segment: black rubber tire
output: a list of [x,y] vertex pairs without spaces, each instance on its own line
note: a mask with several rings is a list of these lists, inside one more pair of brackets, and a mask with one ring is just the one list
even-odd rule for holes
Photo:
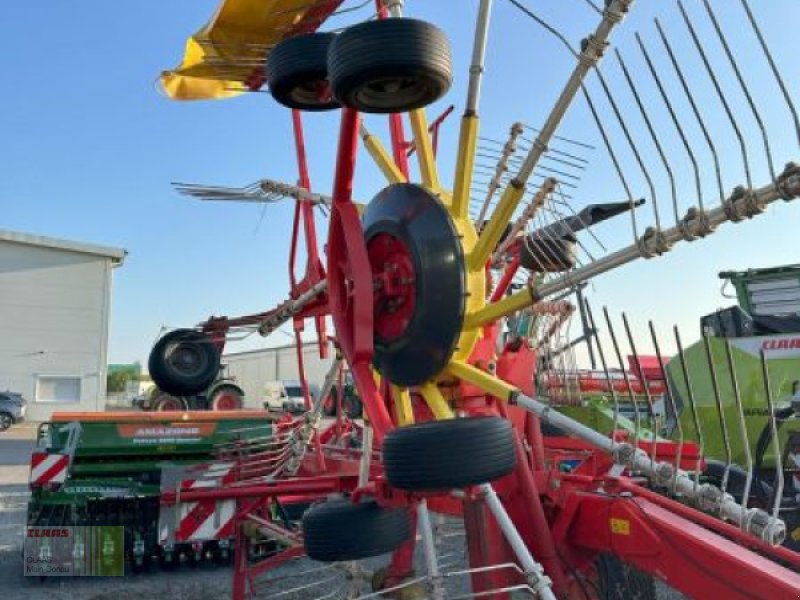
[[576,266],[576,239],[573,235],[560,238],[541,238],[529,236],[520,243],[520,263],[523,268],[539,273],[550,272],[559,272],[568,271]]
[[[220,368],[220,353],[209,336],[199,331],[187,329],[178,329],[168,333],[158,340],[151,351],[148,363],[149,373],[155,383],[161,390],[177,396],[190,396],[204,392],[218,376]],[[183,364],[178,363],[182,360]]]
[[338,498],[325,501],[312,506],[303,516],[302,521],[306,554],[312,559],[325,562],[357,560],[382,555],[392,551],[411,538],[412,534],[408,511],[403,508],[382,508],[373,500],[362,501],[356,504],[345,498]]
[[[241,388],[233,384],[223,384],[214,388],[208,396],[207,401],[209,410],[241,410],[244,405],[244,399],[245,393]],[[222,395],[228,393],[237,396],[237,404],[235,408],[229,409],[219,409],[214,405]]]
[[516,465],[512,425],[508,420],[491,416],[486,416],[426,422],[394,429],[385,436],[383,451],[383,459],[386,477],[391,486],[401,489],[417,491],[454,489],[489,482],[510,473]]
[[310,111],[321,111],[335,109],[341,105],[333,98],[321,99],[318,93],[319,89],[327,86],[327,66],[329,46],[336,37],[333,33],[316,32],[297,36],[280,41],[266,56],[266,74],[270,92],[276,101],[289,108]]
[[466,275],[463,252],[458,233],[446,209],[438,198],[420,185],[402,183],[390,185],[377,194],[369,204],[363,214],[364,237],[370,254],[375,239],[383,233],[401,241],[407,248],[414,266],[415,307],[411,320],[401,335],[392,339],[382,339],[376,328],[374,339],[375,348],[373,361],[380,374],[396,385],[407,386],[420,385],[440,373],[448,363],[455,349],[463,324],[466,296]]
[[12,426],[13,422],[13,417],[8,413],[0,412],[0,431],[4,431],[8,429]]
[[652,576],[622,561],[614,555],[602,554],[597,560],[596,564],[599,577],[600,597],[604,600],[656,600],[655,580]]
[[391,18],[360,23],[349,28],[337,36],[331,45],[328,55],[328,73],[333,95],[344,105],[362,112],[379,114],[403,112],[426,106],[441,98],[449,89],[453,78],[450,45],[446,35],[431,23],[405,18]]

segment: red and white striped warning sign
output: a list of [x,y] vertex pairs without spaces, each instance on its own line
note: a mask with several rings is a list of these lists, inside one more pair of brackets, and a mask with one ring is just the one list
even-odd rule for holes
[[[185,542],[227,539],[233,536],[234,530],[234,519],[236,508],[236,500],[204,500],[200,501],[178,504],[179,517],[172,522],[176,514],[172,511],[165,511],[163,506],[160,518],[160,542],[164,543],[172,537],[176,543]],[[178,523],[176,528],[173,523]]]
[[30,487],[40,487],[46,485],[60,485],[65,482],[69,464],[69,455],[49,453],[45,452],[36,452],[32,454],[31,462]]
[[235,474],[233,470],[234,463],[230,462],[208,464],[191,471],[192,478],[182,480],[181,485],[181,489],[192,489],[217,487],[232,482],[235,478]]

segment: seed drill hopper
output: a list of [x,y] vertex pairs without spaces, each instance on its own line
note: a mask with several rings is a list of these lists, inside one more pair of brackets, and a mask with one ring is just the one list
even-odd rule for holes
[[[226,0],[208,25],[190,39],[183,64],[161,77],[166,94],[178,99],[215,98],[265,89],[291,113],[299,174],[295,184],[265,178],[243,187],[178,184],[179,192],[208,201],[272,202],[289,198],[295,205],[288,298],[280,307],[235,321],[241,333],[269,334],[285,323],[294,325],[301,360],[303,323],[310,318],[325,342],[325,318],[332,320],[337,355],[325,386],[329,389],[345,361],[365,408],[364,427],[340,419],[323,429],[320,398],[274,437],[222,447],[220,461],[234,461],[241,476],[231,484],[186,490],[179,484],[162,494],[162,509],[182,514],[203,503],[211,520],[225,502],[236,501],[234,597],[352,598],[377,596],[449,598],[653,598],[656,578],[696,598],[796,598],[800,594],[799,555],[782,545],[787,534],[778,491],[761,506],[701,478],[702,447],[685,436],[670,442],[645,431],[637,409],[635,432],[599,432],[556,410],[552,381],[565,381],[575,357],[568,333],[576,309],[569,299],[583,282],[639,259],[655,259],[682,245],[713,244],[715,230],[759,217],[772,204],[800,197],[800,167],[791,162],[800,139],[796,107],[770,46],[749,2],[570,2],[551,12],[528,1],[476,1],[473,42],[452,177],[436,164],[444,149],[438,134],[450,110],[429,122],[425,108],[446,95],[455,72],[447,36],[434,24],[403,16],[403,2],[274,1]],[[570,72],[540,124],[513,123],[505,139],[479,132],[479,109],[485,62],[492,69],[490,20],[496,10],[512,10],[519,23],[531,24],[531,55],[513,62],[517,77],[561,52],[570,60]],[[330,112],[340,120],[331,191],[312,191],[302,128]],[[619,180],[624,203],[582,205],[576,199],[580,179],[600,157]],[[606,311],[609,346],[600,355],[604,369],[623,357],[623,340],[635,357],[646,342],[658,356],[664,343],[651,323],[646,336],[616,334]],[[213,336],[233,333],[223,327],[213,334],[162,347],[153,360],[165,361],[186,342],[208,360],[219,360]],[[298,525],[270,516],[281,497],[313,502]],[[253,530],[282,542],[282,551],[257,562],[247,550]],[[574,104],[582,109],[581,136],[597,138],[597,146],[556,133]],[[379,191],[353,185],[361,161],[372,161],[387,182]],[[609,41],[625,21],[636,19],[642,29],[613,50]],[[771,426],[776,428],[773,391],[763,376],[763,407]],[[324,254],[319,252],[314,213],[328,216]],[[192,379],[194,364],[174,361],[169,377]],[[293,277],[301,237],[308,257],[302,279]],[[591,21],[587,35],[575,44],[567,30]],[[285,571],[273,567],[304,555],[315,560]],[[644,386],[644,415],[655,416],[655,399]],[[388,119],[388,149],[374,129]],[[610,249],[599,240],[602,227],[618,242]],[[531,86],[529,104],[540,104],[543,90]],[[630,220],[630,242],[624,241],[621,213]],[[797,17],[797,7],[785,2],[783,9]]]

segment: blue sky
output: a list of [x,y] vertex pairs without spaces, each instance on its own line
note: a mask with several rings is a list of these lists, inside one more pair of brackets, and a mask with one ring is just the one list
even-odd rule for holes
[[[160,327],[193,324],[212,314],[234,315],[265,310],[283,299],[288,291],[287,260],[292,208],[287,204],[269,206],[199,203],[174,194],[170,181],[242,185],[264,176],[291,182],[296,178],[289,114],[263,93],[220,102],[175,103],[161,96],[154,85],[159,72],[179,62],[185,37],[202,25],[213,12],[217,0],[185,0],[112,3],[97,0],[67,3],[32,1],[7,6],[0,27],[0,63],[5,83],[0,105],[0,227],[124,247],[130,252],[125,265],[115,273],[109,361],[144,360]],[[800,206],[781,203],[752,223],[725,227],[708,241],[685,245],[661,259],[639,262],[600,278],[591,285],[594,303],[629,312],[636,322],[652,317],[663,329],[679,322],[689,337],[696,333],[698,316],[728,302],[719,296],[718,270],[800,263],[796,243]],[[547,35],[504,0],[496,1],[482,105],[482,133],[500,139],[514,120],[541,124],[571,68],[571,58]],[[640,2],[616,39],[641,81],[643,95],[653,106],[658,103],[631,36],[638,29],[655,53],[676,98],[681,98],[657,44],[651,17],[661,16],[685,64],[718,145],[727,190],[744,180],[738,146],[672,2]],[[740,51],[741,66],[759,99],[778,166],[800,155],[787,110],[753,45],[738,0],[713,3]],[[408,14],[439,23],[452,39],[457,77],[450,95],[430,109],[431,118],[452,102],[459,114],[463,102],[476,2],[407,1]],[[596,145],[591,166],[575,195],[574,205],[625,198],[582,101],[571,110],[561,132]],[[795,99],[799,96],[795,42],[781,26],[800,20],[800,3],[791,0],[752,2]],[[699,1],[686,3],[739,110],[750,143],[754,182],[761,186],[769,181],[757,131],[727,68]],[[324,194],[330,191],[337,113],[308,116],[306,122],[313,186]],[[554,2],[526,0],[527,4],[561,27],[575,41],[595,26],[596,18],[581,0]],[[655,123],[678,170],[683,210],[693,198],[688,164],[661,111]],[[356,196],[367,200],[380,189],[382,179],[362,155],[356,185]],[[445,125],[439,153],[445,182],[452,172],[457,124],[455,115]],[[637,116],[612,57],[607,57],[606,72],[629,116]],[[623,218],[599,231],[609,248],[619,247],[631,239]],[[711,163],[695,127],[689,127],[703,165],[707,198],[714,198]],[[649,195],[630,155],[620,152],[637,197]],[[668,191],[651,146],[642,145],[664,200]],[[274,339],[229,347],[233,350],[289,341],[278,333]],[[640,121],[630,118],[638,140],[646,140]],[[385,132],[381,119],[367,118],[375,132]],[[618,148],[624,148],[619,132],[613,137]],[[609,114],[600,95],[603,115]]]

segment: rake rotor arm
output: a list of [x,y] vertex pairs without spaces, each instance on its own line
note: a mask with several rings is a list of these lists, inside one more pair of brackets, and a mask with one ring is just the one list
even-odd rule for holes
[[323,280],[314,285],[308,290],[300,295],[295,299],[286,301],[277,308],[259,324],[258,331],[261,336],[266,337],[291,319],[299,314],[305,308],[321,297],[327,291],[327,281]]
[[800,197],[800,165],[790,162],[776,181],[756,190],[749,191],[738,187],[723,205],[703,213],[691,209],[681,223],[674,227],[660,231],[651,228],[641,238],[631,245],[563,275],[535,289],[525,288],[466,317],[466,328],[483,326],[501,317],[506,316],[531,305],[543,298],[569,289],[580,283],[643,257],[647,258],[666,251],[674,244],[683,240],[691,240],[712,233],[716,227],[727,222],[736,222],[756,216],[764,211],[769,204],[781,199],[789,201]]
[[471,269],[480,268],[486,261],[499,240],[505,226],[525,192],[527,182],[547,148],[568,109],[581,87],[588,73],[600,60],[613,30],[629,10],[634,0],[612,0],[603,12],[603,17],[595,32],[585,39],[577,64],[517,173],[506,188],[489,222],[481,233],[479,240],[469,257],[469,265]]
[[747,508],[736,502],[732,496],[709,484],[698,485],[688,473],[667,463],[656,462],[642,450],[630,444],[618,442],[556,410],[544,403],[522,393],[514,386],[495,378],[475,367],[464,363],[452,363],[449,370],[451,374],[481,388],[486,393],[529,411],[547,423],[562,430],[611,455],[616,463],[643,474],[659,485],[671,484],[685,497],[693,500],[702,510],[715,511],[726,521],[731,522],[771,547],[781,544],[786,537],[786,525],[782,520],[773,518],[763,510]]

